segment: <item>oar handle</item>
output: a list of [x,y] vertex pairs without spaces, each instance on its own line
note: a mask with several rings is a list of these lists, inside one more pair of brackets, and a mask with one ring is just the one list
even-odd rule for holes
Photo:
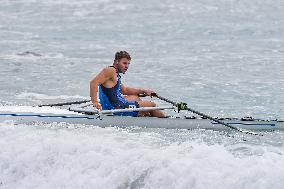
[[[140,94],[138,94],[138,97],[144,97],[148,96],[144,93]],[[156,93],[152,93],[151,92],[150,97],[156,97]]]
[[146,94],[142,93],[144,94],[138,94],[138,97],[146,97]]

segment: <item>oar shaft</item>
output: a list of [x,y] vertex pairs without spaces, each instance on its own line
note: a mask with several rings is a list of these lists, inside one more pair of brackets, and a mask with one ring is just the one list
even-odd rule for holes
[[159,94],[155,94],[155,97],[159,98],[159,99],[169,103],[175,106],[177,105],[177,103],[173,101],[158,95]]
[[53,106],[62,106],[67,105],[80,104],[85,103],[91,101],[89,100],[83,100],[81,101],[76,101],[68,102],[60,103],[50,104],[46,104],[38,105],[38,107],[48,106],[52,107]]
[[[217,119],[205,114],[200,112],[187,107],[187,110],[199,115],[206,118],[211,120],[228,127],[234,130],[244,133],[254,135],[258,135],[257,133],[249,132],[250,131],[245,131],[243,130],[228,124]],[[175,106],[177,106],[178,103],[175,102],[164,97],[160,96],[157,94],[155,94],[156,97]]]
[[[65,102],[61,103],[47,104],[42,104],[37,106],[39,107],[48,106],[52,107],[53,106],[63,106],[67,105],[80,104],[92,101],[90,100],[81,100],[83,101],[79,101]],[[140,94],[137,96],[141,97],[145,97],[147,95],[143,94]]]
[[72,111],[83,113],[100,114],[109,114],[116,113],[127,112],[140,111],[144,111],[161,110],[170,109],[174,109],[174,106],[155,107],[144,107],[136,108],[118,109],[106,110],[98,111],[97,109],[91,110],[85,109],[79,106],[80,107],[70,107],[69,110]]
[[218,123],[228,127],[235,130],[242,132],[246,132],[240,129],[230,125],[217,119],[205,114],[198,111],[194,110],[190,108],[187,108],[187,110],[199,115],[206,118],[214,121]]

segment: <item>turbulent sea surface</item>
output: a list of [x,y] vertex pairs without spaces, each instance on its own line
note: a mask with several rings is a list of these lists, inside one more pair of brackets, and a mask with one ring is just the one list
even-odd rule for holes
[[[194,109],[216,117],[242,117],[249,116],[266,119],[284,119],[284,2],[280,0],[178,0],[174,1],[164,0],[151,1],[111,0],[2,0],[0,7],[0,106],[34,105],[45,103],[84,99],[89,97],[89,81],[103,68],[112,64],[114,53],[119,50],[127,50],[132,56],[132,62],[127,74],[123,75],[123,83],[129,86],[154,89],[163,96],[176,101],[185,101]],[[227,133],[213,131],[128,128],[127,129],[90,127],[79,125],[35,123],[31,125],[17,125],[10,122],[0,124],[0,188],[203,188],[284,188],[284,132],[263,133],[263,137],[246,135],[233,132]]]

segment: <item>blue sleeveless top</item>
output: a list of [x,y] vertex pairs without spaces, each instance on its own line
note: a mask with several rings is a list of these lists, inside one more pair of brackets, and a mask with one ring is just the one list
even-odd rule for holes
[[[107,88],[102,85],[99,85],[99,95],[100,103],[102,107],[103,110],[119,109],[132,108],[139,108],[139,105],[137,101],[128,101],[122,97],[120,89],[121,81],[121,77],[117,72],[117,78],[118,78],[117,82],[115,86],[111,88]],[[131,112],[120,112],[114,113],[114,115],[123,116],[131,116],[136,117],[140,114],[139,113],[138,111],[135,111]]]
[[102,85],[99,86],[99,94],[100,104],[102,105],[102,109],[104,110],[119,109],[127,108],[124,106],[128,103],[121,95],[120,87],[121,83],[121,77],[118,73],[117,75],[117,79],[118,78],[117,82],[115,86],[111,88],[107,88]]

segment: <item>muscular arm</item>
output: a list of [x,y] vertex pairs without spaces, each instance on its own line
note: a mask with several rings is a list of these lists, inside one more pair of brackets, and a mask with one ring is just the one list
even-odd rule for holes
[[121,84],[120,88],[121,86],[121,93],[125,95],[135,95],[142,94],[144,93],[142,89],[134,88],[126,87],[125,85]]
[[121,93],[125,95],[135,95],[144,94],[149,96],[155,91],[149,90],[136,88],[126,87],[125,85],[121,84]]
[[92,81],[91,79],[90,86],[90,94],[91,100],[93,104],[96,108],[101,109],[100,105],[99,104],[97,99],[98,87],[99,85],[104,83],[108,80],[112,78],[115,73],[115,71],[114,69],[104,68]]

